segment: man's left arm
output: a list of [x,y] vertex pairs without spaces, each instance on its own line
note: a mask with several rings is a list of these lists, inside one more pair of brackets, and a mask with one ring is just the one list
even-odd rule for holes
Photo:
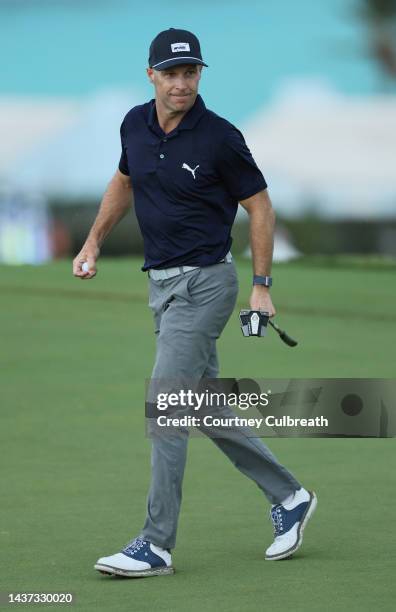
[[[275,215],[267,189],[265,189],[252,196],[239,202],[248,212],[250,219],[250,240],[252,255],[253,274],[261,276],[271,276],[273,248],[273,240],[275,221]],[[270,292],[270,288],[263,285],[254,285],[252,291],[250,298],[250,308],[253,310],[263,310],[269,312],[270,316],[274,316],[276,312],[271,299]]]

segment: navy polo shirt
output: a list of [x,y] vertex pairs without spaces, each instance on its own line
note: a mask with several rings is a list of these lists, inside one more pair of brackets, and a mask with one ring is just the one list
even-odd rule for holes
[[167,134],[159,127],[154,100],[131,109],[124,118],[120,129],[122,149],[118,170],[131,177],[137,219],[143,236],[145,259],[143,270],[184,265],[206,266],[219,262],[231,248],[231,230],[236,214],[239,201],[247,198],[266,188],[266,183],[251,154],[240,131],[229,122],[206,108],[200,95],[176,128]]

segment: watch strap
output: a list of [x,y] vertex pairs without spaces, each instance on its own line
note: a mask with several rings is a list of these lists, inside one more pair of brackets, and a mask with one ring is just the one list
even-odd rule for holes
[[254,275],[253,278],[253,285],[262,285],[267,287],[271,287],[272,285],[272,277],[268,276]]

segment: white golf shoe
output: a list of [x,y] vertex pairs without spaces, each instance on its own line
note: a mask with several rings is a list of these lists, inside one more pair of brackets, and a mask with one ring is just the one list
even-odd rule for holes
[[274,541],[266,551],[266,560],[278,560],[287,558],[293,555],[302,544],[304,529],[309,519],[312,515],[317,505],[317,498],[314,492],[310,492],[302,488],[295,492],[293,499],[290,503],[284,505],[278,504],[271,507],[270,516],[274,526]]
[[110,556],[100,558],[93,567],[102,573],[112,575],[117,575],[127,577],[144,577],[158,575],[166,575],[174,573],[170,551],[156,546],[150,542],[138,537],[133,540],[120,552]]

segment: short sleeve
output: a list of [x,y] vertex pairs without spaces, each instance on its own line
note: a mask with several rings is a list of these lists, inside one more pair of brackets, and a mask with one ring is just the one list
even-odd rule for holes
[[123,121],[120,128],[121,147],[122,149],[121,155],[118,168],[122,174],[129,175],[129,169],[128,165],[127,152],[125,142],[125,135],[124,131],[125,131],[124,121]]
[[227,189],[232,196],[239,201],[243,200],[265,189],[267,184],[260,170],[255,162],[242,134],[237,128],[233,127],[228,133],[221,145],[217,154],[217,168],[224,183]]

